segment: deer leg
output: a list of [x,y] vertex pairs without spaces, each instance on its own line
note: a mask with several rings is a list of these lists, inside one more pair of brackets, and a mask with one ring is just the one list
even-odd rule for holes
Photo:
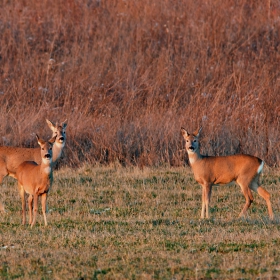
[[29,223],[31,226],[32,222],[32,210],[33,196],[31,195],[30,194],[28,198],[28,202],[29,216]]
[[206,209],[206,217],[208,220],[209,216],[209,208],[211,196],[212,189],[212,185],[208,185],[207,184],[205,197],[206,201],[205,199]]
[[247,212],[248,209],[253,201],[253,196],[251,191],[246,184],[239,184],[240,186],[246,201],[244,206],[240,214],[239,213],[239,217],[243,217],[246,216]]
[[4,205],[2,201],[0,201],[0,211],[4,213],[5,212],[5,208]]
[[265,189],[260,186],[257,189],[257,193],[263,198],[264,198],[267,204],[268,212],[269,212],[269,216],[270,220],[273,220],[274,218],[274,216],[271,203],[270,199],[270,195]]
[[202,203],[201,218],[204,219],[206,212],[206,217],[208,220],[209,216],[209,207],[211,195],[212,187],[213,186],[209,184],[205,184],[204,186],[203,184],[202,195]]
[[205,217],[205,206],[206,208],[205,201],[205,194],[206,192],[204,186],[202,186],[202,204],[201,215],[201,219],[204,219]]
[[38,210],[38,195],[36,194],[34,194],[34,199],[33,214],[33,218],[31,226],[32,228],[34,224],[35,224],[37,212]]
[[[0,172],[0,185],[2,182],[4,177],[8,175],[8,171],[5,169],[1,171]],[[1,199],[0,204],[0,211],[4,213],[5,212],[5,208],[3,203]],[[0,166],[1,164],[3,162],[0,162]]]
[[25,225],[26,219],[26,211],[25,196],[25,192],[23,186],[18,183],[18,187],[22,203],[22,225]]
[[270,221],[274,219],[273,209],[272,211],[272,205],[270,199],[270,194],[265,189],[260,186],[258,181],[258,177],[251,183],[250,188],[256,192],[266,201],[269,214]]
[[42,210],[44,218],[45,226],[47,226],[46,211],[47,194],[48,193],[43,193],[45,194],[42,194]]

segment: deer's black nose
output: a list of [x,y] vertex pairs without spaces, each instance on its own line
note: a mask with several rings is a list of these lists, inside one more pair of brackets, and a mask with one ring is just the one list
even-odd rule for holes
[[51,155],[49,154],[45,154],[45,158],[48,159],[52,158],[51,157]]

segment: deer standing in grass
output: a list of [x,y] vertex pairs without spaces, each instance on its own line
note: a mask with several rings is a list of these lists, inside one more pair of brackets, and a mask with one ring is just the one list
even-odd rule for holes
[[[14,147],[2,146],[0,149],[0,184],[5,176],[10,176],[15,178],[15,174],[17,169],[19,165],[25,161],[33,161],[39,164],[42,162],[40,148],[26,148]],[[67,120],[60,124],[54,124],[50,121],[46,119],[47,124],[52,131],[53,132],[52,137],[57,136],[55,142],[53,146],[53,168],[57,163],[58,159],[61,157],[62,151],[65,145],[66,141],[66,132],[65,132],[67,125]],[[0,202],[0,210],[4,211],[4,206],[2,202]]]
[[[53,153],[52,148],[57,136],[55,136],[47,142],[41,139],[36,135],[40,147],[41,163],[39,164],[33,161],[26,161],[20,164],[17,169],[15,176],[18,181],[18,186],[22,202],[22,214],[23,218],[22,223],[24,226],[26,221],[25,206],[25,192],[29,195],[28,199],[29,215],[29,224],[31,224],[31,228],[35,224],[37,211],[38,211],[38,197],[41,196],[42,202],[42,210],[44,218],[45,225],[47,225],[46,212],[46,205],[47,195],[51,187],[53,179],[53,164],[52,166]],[[32,215],[32,207],[33,209],[33,218]],[[34,199],[34,205],[32,205]]]
[[227,184],[235,181],[241,188],[246,200],[246,202],[239,216],[240,217],[245,216],[253,200],[252,190],[258,193],[266,201],[270,218],[272,221],[274,217],[270,199],[270,194],[259,185],[259,178],[264,166],[264,161],[254,156],[242,154],[226,156],[206,156],[200,154],[199,139],[201,128],[193,133],[189,133],[183,128],[181,128],[181,133],[185,140],[185,147],[188,154],[190,164],[194,174],[195,179],[202,187],[202,203],[201,218],[204,218],[206,212],[206,218],[209,218],[209,204],[211,195],[212,185],[218,185]]

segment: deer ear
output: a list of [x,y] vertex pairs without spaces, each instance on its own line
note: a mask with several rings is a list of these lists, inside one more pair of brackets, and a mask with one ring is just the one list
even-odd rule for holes
[[53,130],[54,128],[54,124],[50,121],[47,119],[46,120],[46,121],[50,129]]
[[62,124],[62,128],[65,129],[66,129],[67,125],[67,118]]
[[36,135],[37,141],[40,146],[45,142],[41,139],[40,138],[37,133]]
[[188,130],[185,130],[182,126],[181,129],[181,133],[184,138],[189,136],[190,134],[186,131]]
[[194,136],[199,137],[200,135],[200,133],[202,129],[202,127],[200,127],[200,128],[196,130],[193,134]]

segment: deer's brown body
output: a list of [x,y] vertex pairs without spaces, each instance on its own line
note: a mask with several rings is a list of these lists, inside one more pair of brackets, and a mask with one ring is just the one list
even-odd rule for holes
[[[46,214],[46,205],[47,195],[51,187],[53,179],[52,166],[52,148],[55,141],[56,135],[52,139],[46,142],[41,139],[37,137],[40,147],[41,163],[39,164],[33,161],[26,161],[20,164],[17,169],[15,176],[18,181],[18,186],[20,194],[22,201],[22,205],[23,225],[26,221],[25,208],[25,192],[29,195],[28,201],[29,209],[29,222],[32,226],[35,224],[38,207],[38,197],[41,196],[42,198],[42,209],[44,217],[45,225],[47,225]],[[31,206],[34,199],[34,207]],[[32,207],[33,209],[33,216],[32,213]]]
[[226,156],[205,156],[200,154],[199,145],[199,136],[200,130],[190,134],[183,128],[181,128],[181,133],[186,142],[186,148],[189,158],[190,164],[196,180],[202,187],[202,203],[201,218],[204,218],[206,213],[206,218],[209,218],[209,205],[211,194],[212,186],[215,185],[227,184],[235,181],[241,188],[246,200],[246,202],[240,214],[240,217],[246,215],[248,209],[253,201],[252,190],[256,192],[266,200],[270,219],[273,219],[273,213],[270,198],[270,194],[259,185],[259,178],[264,166],[264,162],[259,158],[249,155],[242,154]]
[[[19,165],[26,161],[32,161],[38,163],[36,164],[41,164],[41,153],[40,148],[26,148],[12,147],[2,146],[0,149],[0,184],[1,184],[5,176],[10,176],[15,178],[15,174]],[[66,142],[66,134],[65,130],[67,126],[67,120],[60,125],[54,124],[48,120],[46,120],[48,125],[53,132],[52,137],[56,136],[56,140],[53,146],[53,159],[52,163],[54,167],[61,156],[64,147]],[[0,202],[0,209],[4,210],[3,202]]]

